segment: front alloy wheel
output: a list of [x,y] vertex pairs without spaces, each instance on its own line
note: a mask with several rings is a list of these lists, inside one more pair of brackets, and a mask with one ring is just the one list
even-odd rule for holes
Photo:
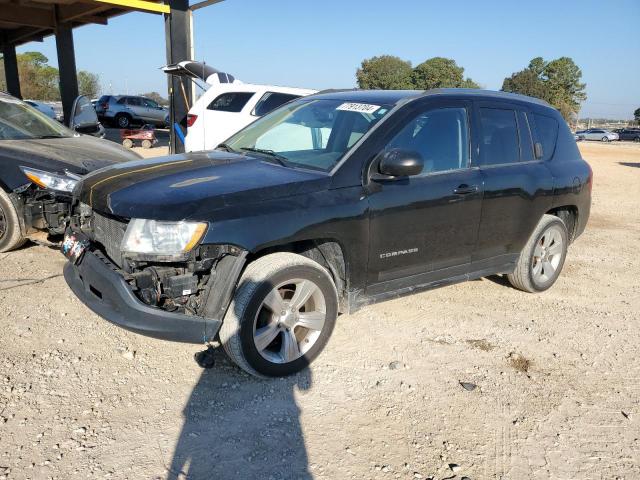
[[298,372],[310,364],[326,345],[334,326],[338,309],[337,291],[330,274],[319,264],[305,257],[290,253],[276,253],[259,258],[248,266],[240,281],[233,300],[224,319],[219,335],[226,353],[236,364],[249,373],[258,376],[284,376]]

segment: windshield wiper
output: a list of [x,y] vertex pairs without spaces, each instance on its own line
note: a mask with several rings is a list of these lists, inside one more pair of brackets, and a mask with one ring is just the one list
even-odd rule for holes
[[264,149],[249,147],[242,147],[241,150],[246,151],[253,152],[266,155],[276,160],[280,165],[284,166],[288,166],[287,162],[287,158],[279,154],[272,150]]
[[224,150],[231,153],[235,153],[236,151],[226,143],[221,143],[214,149],[217,150]]

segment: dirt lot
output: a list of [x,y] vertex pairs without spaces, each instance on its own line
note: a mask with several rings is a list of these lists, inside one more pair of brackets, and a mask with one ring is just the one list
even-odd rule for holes
[[555,287],[542,295],[525,294],[507,286],[499,278],[485,279],[368,307],[357,314],[340,319],[328,348],[308,372],[285,380],[261,381],[245,376],[219,353],[215,368],[203,372],[191,359],[199,347],[152,340],[115,328],[92,313],[73,297],[60,276],[64,260],[56,251],[34,245],[0,257],[0,478],[103,478],[126,479],[174,478],[249,479],[489,478],[640,479],[640,260],[637,254],[640,237],[640,145],[582,144],[581,150],[596,172],[592,216],[585,234],[571,247],[564,271]]

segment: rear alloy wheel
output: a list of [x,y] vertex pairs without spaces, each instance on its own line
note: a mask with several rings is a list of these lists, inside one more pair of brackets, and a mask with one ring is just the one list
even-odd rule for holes
[[605,136],[601,138],[602,142],[609,142],[609,138]]
[[128,129],[131,124],[131,118],[126,114],[118,114],[115,119],[116,123],[117,126],[121,129]]
[[252,375],[261,376],[286,376],[297,372],[309,365],[324,348],[332,332],[337,316],[338,302],[336,289],[330,274],[320,265],[305,257],[290,253],[275,253],[261,258],[250,264],[241,278],[234,298],[224,319],[219,335],[226,353],[237,365]]
[[141,146],[146,149],[148,149],[152,147],[152,142],[149,140],[146,139],[141,142]]
[[26,241],[22,235],[18,216],[14,206],[9,196],[4,191],[0,189],[0,253],[9,251],[19,247]]
[[515,271],[508,275],[508,280],[514,287],[527,292],[541,292],[551,287],[557,279],[563,267],[567,252],[569,235],[565,223],[559,218],[552,215],[544,215],[521,253]]

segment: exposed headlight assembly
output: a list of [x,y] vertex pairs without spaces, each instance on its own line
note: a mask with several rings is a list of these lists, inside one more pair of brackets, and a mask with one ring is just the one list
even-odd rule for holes
[[80,177],[76,175],[66,172],[63,174],[58,174],[21,166],[20,168],[28,179],[39,187],[58,191],[71,192],[76,185]]
[[185,254],[192,250],[202,238],[208,225],[204,223],[182,221],[176,222],[161,221],[142,219],[131,219],[122,242],[121,249],[124,254],[128,253],[163,256],[173,256]]

